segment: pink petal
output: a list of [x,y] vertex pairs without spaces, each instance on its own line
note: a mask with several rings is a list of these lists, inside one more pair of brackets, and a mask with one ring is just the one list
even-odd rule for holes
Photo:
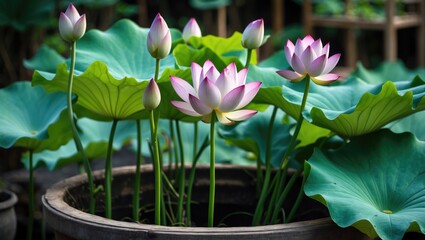
[[304,52],[303,52],[301,56],[301,60],[303,63],[306,69],[307,70],[312,62],[316,57],[314,52],[311,46],[308,46]]
[[84,13],[75,24],[74,26],[73,33],[75,39],[80,39],[84,34],[86,30],[86,16]]
[[215,85],[209,78],[205,78],[200,84],[198,92],[199,99],[201,100],[203,104],[205,104],[211,108],[216,108],[220,104],[222,96],[220,90]]
[[171,104],[177,109],[187,115],[193,116],[197,117],[202,115],[196,112],[195,111],[189,103],[180,101],[171,101]]
[[241,70],[240,70],[237,75],[236,87],[237,86],[239,86],[245,84],[248,71],[248,70],[249,69],[245,68]]
[[173,87],[175,91],[181,99],[185,101],[185,102],[189,102],[189,94],[196,96],[198,96],[197,95],[194,89],[189,83],[182,79],[178,77],[172,76],[170,76],[170,80]]
[[341,54],[336,54],[327,59],[326,65],[321,73],[326,74],[333,70],[337,64],[340,58]]
[[227,94],[230,91],[237,86],[236,83],[237,78],[237,74],[236,65],[233,63],[226,67],[216,80],[215,84],[219,89],[222,94],[223,95]]
[[67,41],[71,41],[72,39],[73,29],[73,25],[70,19],[63,13],[60,14],[59,23],[59,31],[62,38]]
[[245,84],[245,90],[244,96],[243,98],[235,109],[238,109],[244,107],[251,102],[258,92],[260,88],[262,83],[260,82],[251,82],[247,84]]
[[333,82],[337,80],[339,77],[339,75],[337,74],[325,74],[315,77],[311,77],[311,80],[317,84],[322,85],[328,84]]
[[328,42],[323,48],[322,50],[322,54],[326,54],[327,59],[329,56],[329,52],[330,46]]
[[217,78],[218,78],[220,74],[214,65],[210,60],[208,60],[204,63],[203,70],[203,75],[201,75],[202,79],[199,80],[201,80],[208,77],[208,78],[214,82],[215,82]]
[[295,45],[294,54],[300,56],[301,56],[301,55],[307,46],[308,45],[305,45],[301,39],[297,39],[297,41]]
[[238,105],[244,97],[245,91],[245,85],[242,85],[232,90],[224,96],[219,106],[220,111],[225,112],[227,112],[235,110]]
[[230,125],[234,124],[234,122],[229,120],[229,119],[224,116],[224,113],[217,111],[216,110],[216,115],[219,122],[225,125]]
[[323,73],[322,72],[324,68],[326,65],[326,57],[324,54],[314,60],[311,64],[308,69],[308,72],[310,76],[318,76]]
[[305,76],[293,71],[287,70],[280,70],[276,72],[281,76],[293,82],[297,82],[303,79]]
[[292,55],[294,54],[295,48],[294,44],[289,40],[288,40],[286,45],[284,49],[285,55],[286,58],[288,63],[291,63]]
[[77,10],[73,4],[71,4],[73,3],[69,4],[67,9],[65,13],[66,16],[68,17],[72,24],[73,25],[77,22],[80,17],[80,16]]
[[320,38],[318,39],[311,44],[311,46],[313,49],[317,57],[318,56],[322,55],[323,46]]
[[257,111],[253,110],[239,110],[237,111],[236,111],[225,113],[222,114],[227,118],[232,121],[242,121],[247,119],[251,117],[257,113]]
[[196,97],[192,95],[189,95],[189,100],[190,104],[194,110],[196,112],[201,115],[206,115],[212,112],[212,108],[211,108],[205,104],[199,99]]
[[308,46],[312,44],[314,42],[314,38],[310,35],[307,35],[307,37],[306,35],[302,41],[304,45],[304,46]]
[[191,66],[192,78],[193,86],[196,91],[199,89],[199,84],[202,79],[203,81],[202,71],[202,67],[196,63],[194,62],[192,62]]
[[298,56],[299,55],[294,54],[292,58],[292,62],[290,63],[293,69],[300,74],[305,74],[306,72],[306,66],[305,68],[304,64]]

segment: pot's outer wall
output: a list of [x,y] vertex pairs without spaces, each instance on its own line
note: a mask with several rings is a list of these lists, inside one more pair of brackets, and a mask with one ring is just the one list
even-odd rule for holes
[[17,198],[15,194],[12,192],[5,190],[0,194],[3,194],[7,196],[7,200],[0,202],[0,238],[6,240],[13,240],[15,237],[17,222],[14,206],[17,202]]
[[[306,240],[311,239],[317,240],[334,239],[342,239],[351,240],[368,239],[365,235],[353,228],[340,228],[329,218],[323,218],[314,220],[274,225],[250,227],[222,227],[218,228],[196,227],[171,227],[132,223],[107,219],[102,217],[89,214],[72,207],[65,201],[67,192],[71,192],[78,186],[86,184],[86,178],[82,175],[64,180],[48,189],[42,200],[46,223],[55,230],[56,239],[88,239],[92,240],[109,239],[144,239],[175,240],[224,239],[228,240],[237,239],[247,239],[251,240],[268,239]],[[246,189],[254,189],[255,197],[255,182],[253,182],[252,175],[246,172],[255,173],[255,168],[227,165],[218,165],[216,172],[217,182],[216,189],[225,188],[231,186],[245,189],[239,192],[230,192],[228,196],[232,196],[250,201],[245,195]],[[119,182],[123,178],[125,182],[132,183],[128,179],[132,179],[136,168],[132,166],[114,169],[114,182]],[[208,166],[200,166],[197,171],[195,188],[204,186],[208,184]],[[142,184],[153,184],[153,178],[146,178],[146,175],[152,174],[152,166],[142,166]],[[226,197],[217,194],[216,201],[226,201]],[[123,187],[119,194],[128,194],[129,187]],[[104,172],[95,172],[95,178],[100,179]]]

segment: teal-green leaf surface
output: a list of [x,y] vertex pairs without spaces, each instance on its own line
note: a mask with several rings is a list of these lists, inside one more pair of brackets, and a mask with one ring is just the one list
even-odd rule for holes
[[383,239],[401,239],[406,231],[425,233],[425,142],[419,141],[411,133],[395,134],[385,129],[365,136],[353,138],[351,142],[336,151],[323,151],[316,149],[312,157],[306,163],[306,173],[308,177],[304,188],[306,195],[318,200],[328,207],[332,219],[341,227],[354,226],[371,237],[379,236]]
[[[109,138],[109,135],[112,124],[111,122],[100,122],[86,118],[82,118],[77,120],[77,125],[80,132],[80,138],[82,142],[86,156],[90,160],[106,157]],[[33,166],[34,168],[42,166],[46,166],[49,170],[54,170],[65,165],[81,163],[82,159],[76,148],[73,139],[56,150],[47,150],[36,153],[33,156]],[[136,130],[136,121],[127,120],[118,122],[113,144],[113,150],[116,151],[120,150],[126,143],[130,143],[131,139],[135,138],[137,133]],[[24,155],[22,161],[27,168],[29,167],[29,162],[28,155]],[[142,135],[147,137],[147,132]]]
[[[94,30],[88,31],[84,37],[77,44],[77,52],[73,91],[78,97],[77,104],[93,113],[89,116],[100,120],[125,119],[143,110],[142,96],[149,79],[153,78],[155,74],[155,60],[150,55],[146,46],[146,41],[149,29],[139,27],[129,20],[120,20],[105,32]],[[42,85],[49,91],[66,91],[69,71],[66,64],[60,64],[55,73],[44,71],[35,71],[33,78],[33,85]],[[160,61],[160,76],[165,69],[174,67],[174,57],[170,55]]]
[[20,81],[0,90],[0,147],[7,148],[14,146],[22,147],[35,152],[47,149],[56,149],[60,146],[68,141],[72,136],[66,114],[61,114],[66,107],[66,94],[62,93],[46,93],[42,87],[31,87],[31,83],[26,81]]

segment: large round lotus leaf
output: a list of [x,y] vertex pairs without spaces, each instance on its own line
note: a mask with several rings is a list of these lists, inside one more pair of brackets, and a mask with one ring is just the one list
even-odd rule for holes
[[425,141],[425,128],[423,124],[424,122],[425,116],[425,112],[423,111],[422,111],[398,120],[390,123],[384,127],[387,128],[396,133],[410,132],[414,134],[416,137],[422,141]]
[[[220,71],[233,61],[240,70],[245,64],[247,56],[247,50],[243,48],[241,44],[242,34],[236,31],[233,35],[228,38],[224,38],[211,35],[208,35],[201,38],[191,38],[188,42],[192,45],[180,44],[174,49],[173,54],[175,57],[178,65],[183,66],[190,67],[192,62],[196,62],[202,66],[207,59],[211,60],[219,71]],[[256,52],[253,50],[250,62],[254,65],[256,62]]]
[[401,60],[394,62],[385,62],[383,63],[375,69],[366,69],[360,61],[357,65],[357,69],[354,72],[350,73],[351,79],[359,78],[364,80],[372,84],[377,84],[382,83],[388,81],[403,81],[407,79],[411,79],[418,75],[424,79],[425,77],[425,69],[408,70]]
[[[92,160],[106,157],[110,131],[112,124],[111,122],[100,122],[86,118],[82,118],[77,121],[77,125],[80,132],[80,138],[84,148],[85,153],[88,159]],[[33,167],[46,166],[49,170],[53,170],[68,164],[81,163],[81,157],[78,153],[73,140],[72,140],[55,151],[47,150],[33,154]],[[134,121],[127,120],[118,122],[113,144],[113,150],[118,151],[127,143],[137,135],[136,126],[136,122]],[[28,154],[22,157],[22,161],[28,169],[29,161]],[[143,136],[147,136],[146,132]]]
[[[317,126],[328,129],[344,137],[350,137],[365,134],[376,130],[390,122],[397,119],[425,109],[425,82],[418,77],[411,81],[389,82],[376,85],[369,84],[359,79],[353,80],[346,84],[335,86],[321,86],[311,83],[306,107],[303,113],[305,119]],[[279,82],[279,78],[272,73],[273,68],[257,68],[250,68],[249,80],[260,79],[267,79],[267,80],[253,101],[257,103],[273,104],[281,108],[290,115],[295,118],[299,115],[301,100],[303,96],[305,80],[299,83],[290,83],[286,81],[280,86],[276,86]]]
[[40,151],[46,149],[56,149],[71,138],[70,126],[65,114],[61,117],[61,113],[66,107],[66,95],[63,93],[54,93],[50,94],[46,93],[42,87],[31,87],[31,82],[17,82],[5,88],[0,90],[0,147],[7,148],[14,146],[23,147],[33,151]]
[[419,141],[411,133],[396,134],[386,130],[381,131],[360,137],[353,138],[351,142],[336,151],[322,151],[317,148],[311,158],[306,163],[306,173],[308,177],[304,188],[306,195],[318,200],[328,207],[331,217],[335,223],[342,227],[354,226],[371,237],[379,236],[383,239],[401,239],[406,231],[425,232],[425,142]]
[[[146,42],[149,29],[139,27],[134,23],[128,20],[121,20],[105,32],[94,30],[88,31],[82,39],[77,42],[77,52],[73,92],[79,97],[77,103],[94,114],[95,118],[103,120],[124,119],[144,109],[141,98],[148,81],[155,76],[155,60],[150,55],[146,46]],[[43,85],[49,91],[66,91],[69,72],[66,64],[60,64],[55,73],[44,71],[35,71],[33,78],[33,85]],[[174,57],[170,55],[160,61],[160,75],[167,68],[174,68]]]

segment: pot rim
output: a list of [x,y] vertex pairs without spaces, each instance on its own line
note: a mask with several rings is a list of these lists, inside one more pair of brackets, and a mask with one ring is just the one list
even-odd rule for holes
[[[277,233],[283,231],[288,232],[288,230],[298,231],[307,225],[320,227],[336,225],[329,217],[312,220],[283,224],[279,224],[258,226],[230,227],[216,227],[212,228],[206,227],[191,227],[169,226],[163,226],[148,224],[119,221],[102,217],[84,212],[69,205],[62,199],[68,189],[85,183],[87,180],[86,174],[81,174],[61,181],[48,188],[45,194],[42,198],[42,202],[45,214],[52,214],[61,219],[72,221],[83,222],[94,227],[106,229],[116,229],[124,231],[151,232],[157,234],[185,234],[190,231],[193,234],[224,235],[222,234],[239,235],[251,235],[255,233]],[[123,173],[135,168],[135,165],[113,168],[113,174],[118,174]],[[227,169],[234,168],[235,165],[223,164],[217,164],[216,168]],[[94,172],[94,176],[95,180],[102,178],[104,170],[99,170]],[[152,165],[142,165],[141,170],[148,170],[152,169]],[[256,166],[237,166],[247,169],[256,169]],[[200,165],[196,168],[209,168],[209,165]]]
[[6,189],[5,189],[1,191],[0,192],[6,193],[9,197],[8,199],[4,201],[0,201],[0,211],[3,210],[10,208],[11,208],[17,203],[18,199],[15,193]]

